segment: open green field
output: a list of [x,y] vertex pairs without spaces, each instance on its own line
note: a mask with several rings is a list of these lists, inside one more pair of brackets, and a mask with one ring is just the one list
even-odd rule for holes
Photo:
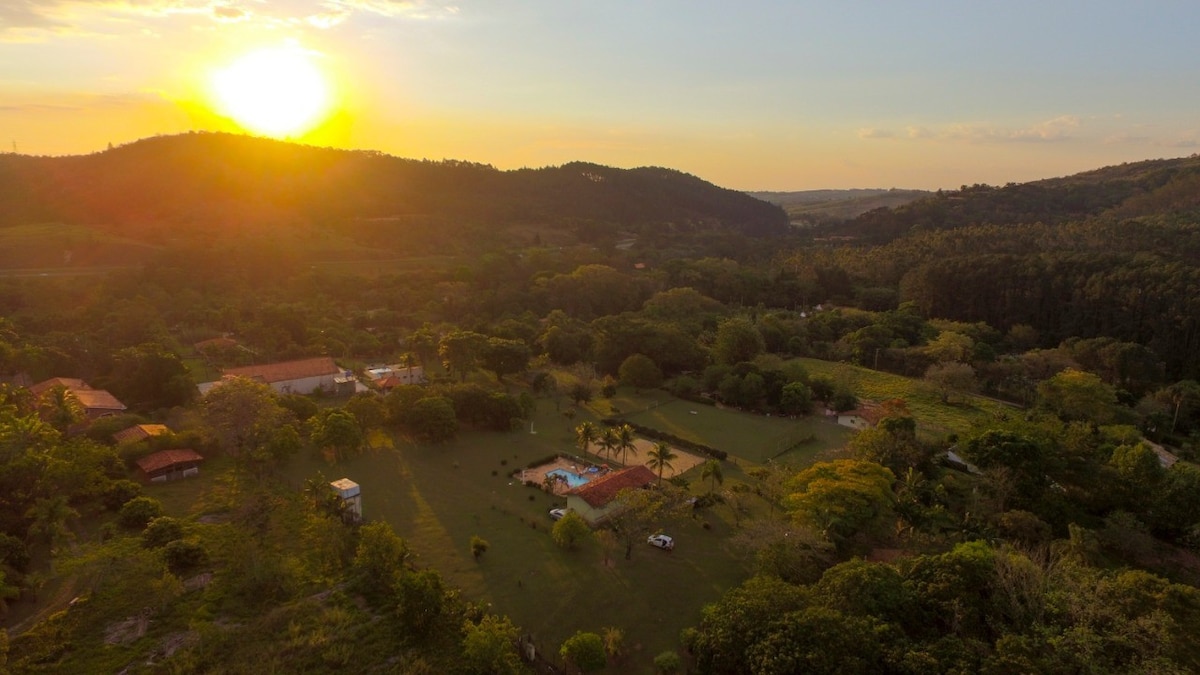
[[643,403],[627,398],[617,401],[618,406],[627,405],[629,410],[640,410],[624,415],[629,421],[723,450],[736,457],[758,463],[771,459],[781,459],[790,463],[811,464],[821,451],[843,447],[851,431],[818,417],[809,416],[795,418],[775,417],[694,403],[661,395],[658,400],[650,399]]
[[[377,449],[333,467],[311,457],[299,458],[289,467],[289,480],[298,485],[320,473],[330,480],[346,476],[361,484],[365,518],[387,520],[410,544],[417,565],[436,568],[468,598],[490,602],[495,610],[511,617],[542,649],[556,651],[559,644],[577,630],[598,631],[610,625],[624,629],[630,662],[609,672],[651,672],[650,661],[661,651],[678,648],[679,630],[698,623],[702,606],[745,579],[749,570],[728,541],[732,528],[727,510],[719,507],[704,512],[712,529],[704,529],[700,520],[664,523],[662,528],[677,539],[677,549],[670,554],[643,544],[634,547],[632,560],[624,560],[623,549],[616,551],[606,566],[603,553],[593,541],[570,553],[555,547],[550,537],[549,508],[562,505],[561,500],[511,479],[507,474],[554,452],[574,450],[573,427],[587,417],[583,414],[570,421],[554,410],[551,403],[543,399],[533,425],[537,433],[463,433],[456,441],[440,446],[415,445],[376,436]],[[473,559],[468,546],[472,535],[482,536],[492,546],[478,563]]]
[[938,392],[931,386],[920,380],[848,364],[805,358],[797,359],[813,375],[824,375],[846,386],[862,400],[881,401],[897,398],[903,399],[923,433],[940,435],[965,432],[977,424],[994,418],[1012,407],[985,397],[955,395],[949,404],[942,403]]

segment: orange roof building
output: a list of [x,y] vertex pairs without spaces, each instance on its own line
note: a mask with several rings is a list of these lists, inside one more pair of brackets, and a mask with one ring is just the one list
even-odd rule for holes
[[567,508],[578,513],[590,524],[595,525],[616,515],[620,510],[622,505],[615,499],[621,490],[632,488],[639,489],[655,483],[658,477],[645,465],[637,465],[607,474],[567,492]]
[[164,425],[158,424],[138,424],[118,432],[113,435],[113,439],[119,444],[123,444],[134,443],[155,436],[164,434],[170,432],[169,428]]
[[187,449],[174,449],[157,452],[135,461],[150,482],[162,482],[197,475],[199,471],[199,464],[204,458],[193,450]]
[[81,379],[71,378],[52,378],[31,386],[30,390],[36,398],[56,387],[64,387],[78,399],[84,408],[90,421],[101,417],[118,414],[125,411],[127,407],[108,391],[94,389]]
[[[276,391],[280,393],[310,394],[319,388],[329,392],[335,391],[336,385],[335,378],[343,375],[343,371],[329,356],[267,364],[223,369],[223,377],[247,377],[269,385]],[[208,387],[201,385],[202,393],[220,383],[209,383]]]

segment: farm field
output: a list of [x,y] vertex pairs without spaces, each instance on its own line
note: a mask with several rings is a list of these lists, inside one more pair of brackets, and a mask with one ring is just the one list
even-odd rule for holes
[[1012,406],[985,397],[955,395],[949,404],[942,403],[938,392],[931,386],[920,380],[848,364],[807,358],[796,359],[813,375],[822,375],[847,386],[862,400],[881,401],[896,398],[904,399],[922,433],[942,436],[952,433],[963,433],[976,424],[1012,410]]
[[819,416],[808,416],[796,418],[774,417],[711,406],[706,406],[660,394],[659,399],[649,398],[644,402],[628,397],[614,400],[619,409],[640,410],[622,416],[626,420],[725,451],[731,455],[755,463],[761,463],[771,459],[781,459],[791,464],[810,465],[821,452],[842,447],[851,434],[849,430],[831,423]]
[[[321,475],[330,480],[347,476],[361,485],[366,518],[387,520],[409,544],[418,566],[436,568],[469,599],[489,602],[496,611],[506,614],[544,651],[556,652],[559,644],[577,630],[599,631],[612,625],[624,629],[629,660],[608,672],[649,672],[652,658],[664,650],[678,648],[679,631],[698,622],[701,608],[747,577],[748,567],[729,542],[732,517],[723,506],[704,511],[701,519],[664,523],[663,529],[677,539],[677,549],[670,554],[642,544],[634,547],[631,560],[624,560],[624,548],[613,551],[607,565],[601,548],[591,540],[573,552],[560,549],[551,541],[548,510],[563,501],[510,478],[511,472],[556,452],[574,452],[574,426],[587,418],[586,413],[570,420],[555,412],[550,401],[542,400],[534,423],[535,435],[526,430],[504,434],[465,432],[456,441],[439,446],[417,445],[376,436],[373,451],[332,467],[312,457],[296,458],[287,475],[294,484]],[[470,554],[469,541],[474,534],[486,539],[491,547],[477,563]],[[741,472],[726,472],[726,485]],[[698,468],[686,476],[699,482]]]

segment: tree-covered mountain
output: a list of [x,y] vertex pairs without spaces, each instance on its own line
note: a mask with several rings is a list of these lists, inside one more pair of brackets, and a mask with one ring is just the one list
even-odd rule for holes
[[625,170],[584,163],[503,172],[487,165],[451,160],[435,162],[397,158],[376,152],[339,150],[222,133],[194,133],[145,139],[93,155],[61,157],[0,156],[0,225],[58,222],[104,226],[125,235],[186,234],[190,229],[282,225],[322,225],[356,219],[416,218],[494,226],[549,223],[592,224],[610,229],[667,226],[697,230],[729,230],[764,236],[785,231],[787,218],[780,208],[674,170],[650,167]]
[[1101,216],[1132,217],[1197,208],[1200,202],[1200,156],[1186,158],[1150,160],[1107,167],[1070,176],[1020,184],[1012,183],[999,187],[980,184],[963,187],[956,191],[943,191],[895,208],[873,210],[833,229],[840,235],[856,236],[878,243],[890,241],[914,230],[947,229],[986,224],[1008,225],[1037,223],[1058,224]]

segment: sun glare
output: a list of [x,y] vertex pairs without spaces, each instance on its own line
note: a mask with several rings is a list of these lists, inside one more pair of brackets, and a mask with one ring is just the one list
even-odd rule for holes
[[225,67],[214,72],[211,80],[214,103],[219,112],[231,118],[248,131],[276,137],[301,135],[317,126],[329,115],[332,105],[332,94],[326,78],[307,52],[297,47],[263,48],[241,56]]

